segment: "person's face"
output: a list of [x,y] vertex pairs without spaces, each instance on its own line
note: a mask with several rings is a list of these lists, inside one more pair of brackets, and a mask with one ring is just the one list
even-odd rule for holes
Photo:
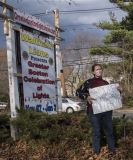
[[92,72],[95,77],[102,77],[102,68],[99,66],[95,66],[94,71]]

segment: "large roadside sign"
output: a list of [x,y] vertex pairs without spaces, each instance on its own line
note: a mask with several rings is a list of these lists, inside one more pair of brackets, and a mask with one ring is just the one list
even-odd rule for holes
[[[57,104],[61,104],[61,100],[60,91],[61,90],[57,89],[62,87],[58,85],[60,83],[55,80],[55,56],[56,58],[56,62],[59,57],[57,57],[58,50],[56,49],[53,39],[56,37],[55,27],[51,25],[47,22],[41,20],[35,17],[17,9],[14,9],[14,20],[9,22],[9,34],[6,38],[7,48],[8,73],[9,81],[10,99],[11,117],[13,118],[17,116],[15,107],[17,106],[19,109],[22,105],[26,109],[30,109],[38,111],[46,112],[50,114],[57,113]],[[60,64],[57,62],[56,70]],[[22,27],[15,26],[16,23]]]
[[54,47],[53,41],[49,39],[44,38],[22,30],[20,33],[21,54],[22,70],[22,74],[24,93],[24,105],[26,109],[33,109],[37,111],[50,112],[55,112],[56,110],[56,103],[55,82],[55,76]]
[[17,9],[14,9],[14,21],[24,25],[27,26],[28,26],[35,29],[48,34],[48,35],[55,36],[55,27],[54,27],[47,22],[43,21],[42,20],[37,18],[34,16],[28,14],[24,12]]

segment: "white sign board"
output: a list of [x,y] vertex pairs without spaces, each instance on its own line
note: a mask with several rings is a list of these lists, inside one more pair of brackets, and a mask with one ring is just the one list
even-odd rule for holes
[[22,71],[23,82],[24,96],[24,105],[26,109],[34,109],[37,111],[41,111],[45,112],[52,113],[56,111],[56,105],[55,78],[55,73],[54,52],[54,46],[51,40],[43,38],[44,37],[38,37],[37,35],[33,35],[33,34],[26,31],[21,31],[20,34],[21,53]]
[[43,20],[37,18],[22,11],[15,9],[14,10],[14,21],[18,22],[19,23],[30,27],[40,31],[49,34],[47,35],[55,36],[55,27],[52,26],[48,23],[44,21],[41,21]]
[[91,89],[89,89],[90,96],[96,100],[94,100],[92,101],[92,105],[94,114],[96,114],[112,110],[117,109],[122,107],[121,96],[120,98],[120,93],[117,89],[117,86],[118,88],[119,84],[109,84],[111,85],[107,85],[99,87],[98,87]]

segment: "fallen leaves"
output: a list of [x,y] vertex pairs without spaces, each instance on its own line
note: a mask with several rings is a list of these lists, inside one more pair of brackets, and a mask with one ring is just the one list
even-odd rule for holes
[[[52,146],[47,147],[46,148],[44,144],[40,149],[34,150],[32,149],[33,147],[25,142],[21,142],[23,141],[16,142],[11,145],[5,144],[4,143],[1,145],[0,152],[0,160],[10,160],[8,159],[15,160],[44,160],[42,159],[47,160],[124,160],[133,159],[133,142],[132,135],[129,135],[128,137],[123,144],[116,148],[116,153],[115,157],[108,149],[107,146],[102,147],[99,155],[94,154],[92,148],[87,146],[84,142],[80,142],[76,140],[75,140],[77,144],[78,147],[75,146],[75,149],[69,150],[69,148],[63,149],[62,152],[59,153],[59,147],[61,150],[59,143],[57,146],[56,144]],[[78,148],[79,150],[79,152],[75,150]],[[73,140],[70,142],[73,143]]]

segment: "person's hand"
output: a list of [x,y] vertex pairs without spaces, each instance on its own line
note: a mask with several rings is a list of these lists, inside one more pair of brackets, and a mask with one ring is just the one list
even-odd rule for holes
[[122,91],[122,87],[120,85],[119,87],[118,85],[117,90],[121,92]]
[[88,95],[87,100],[89,103],[90,104],[92,104],[92,100],[96,100],[90,96],[89,97]]

